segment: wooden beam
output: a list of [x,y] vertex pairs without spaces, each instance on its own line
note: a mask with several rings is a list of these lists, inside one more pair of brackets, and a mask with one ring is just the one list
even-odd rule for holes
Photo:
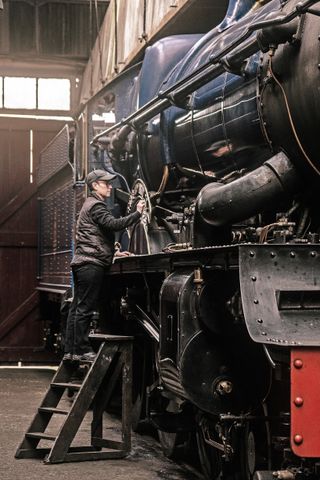
[[0,247],[18,247],[23,248],[28,247],[37,248],[37,234],[34,232],[21,232],[17,233],[9,232],[0,232]]
[[30,312],[36,308],[39,302],[39,293],[35,290],[24,302],[20,304],[18,308],[8,315],[0,324],[0,341],[25,318]]
[[36,194],[36,184],[27,184],[19,193],[9,200],[9,202],[1,208],[0,213],[0,227],[10,218],[29,200]]

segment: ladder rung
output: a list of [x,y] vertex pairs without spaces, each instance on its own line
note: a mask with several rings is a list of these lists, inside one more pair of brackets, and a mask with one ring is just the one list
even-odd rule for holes
[[67,410],[62,409],[58,408],[48,407],[41,407],[37,410],[40,412],[46,413],[59,414],[64,415],[68,415],[69,411]]
[[56,436],[55,435],[51,435],[47,433],[41,432],[27,432],[26,435],[27,438],[31,438],[42,439],[53,440],[53,442],[56,438]]
[[51,383],[51,386],[55,388],[61,388],[65,389],[67,388],[73,390],[78,390],[81,388],[82,384],[70,383]]

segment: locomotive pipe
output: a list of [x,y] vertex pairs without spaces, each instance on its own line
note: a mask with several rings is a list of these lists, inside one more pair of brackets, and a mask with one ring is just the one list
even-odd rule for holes
[[264,163],[261,167],[228,184],[216,183],[212,183],[206,186],[201,190],[196,202],[197,206],[197,211],[205,222],[214,226],[219,227],[249,218],[258,212],[276,205],[297,191],[299,187],[298,174],[287,156],[282,151]]
[[[277,25],[284,25],[308,10],[313,5],[320,0],[307,0],[304,2],[299,2],[297,6],[286,15],[262,21],[255,22],[248,26],[240,36],[217,53],[212,54],[208,62],[205,63],[194,72],[164,91],[159,92],[158,96],[148,102],[139,109],[125,119],[95,136],[90,143],[95,144],[101,136],[107,135],[125,125],[131,125],[131,128],[137,128],[175,103],[180,102],[199,88],[220,75],[225,69],[222,59],[228,54],[227,65],[232,63],[232,56],[231,52],[235,49],[237,64],[242,58],[242,62],[251,55],[260,49],[259,43],[256,36],[252,37],[252,41],[245,42],[254,32],[263,28],[268,28]],[[241,45],[244,42],[244,48],[242,52]],[[284,40],[281,37],[281,43],[289,39]],[[290,32],[292,29],[285,29]]]

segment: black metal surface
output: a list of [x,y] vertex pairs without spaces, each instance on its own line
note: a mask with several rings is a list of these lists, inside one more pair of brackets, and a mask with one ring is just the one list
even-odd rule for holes
[[238,264],[238,245],[213,247],[206,247],[197,249],[187,250],[173,251],[169,253],[161,253],[150,255],[133,255],[129,257],[115,259],[110,271],[110,275],[137,273],[166,272],[170,272],[179,267],[192,267],[203,266],[210,269],[224,270],[237,268]]
[[[296,43],[279,46],[276,50],[274,56],[271,60],[268,54],[264,54],[262,75],[265,79],[261,93],[262,115],[268,137],[272,139],[273,145],[281,145],[291,160],[296,162],[302,170],[314,173],[313,163],[316,167],[319,175],[319,138],[316,119],[320,109],[319,96],[315,94],[319,80],[319,17],[308,14],[301,18],[301,32]],[[272,60],[272,75],[266,71],[270,66]],[[292,118],[292,124],[290,124],[290,114]],[[307,161],[306,155],[311,161]],[[300,141],[302,148],[298,145]]]
[[266,162],[262,166],[242,177],[226,185],[219,183],[213,183],[208,185],[201,190],[197,200],[197,207],[202,218],[208,223],[217,227],[230,224],[250,217],[256,213],[262,211],[276,207],[283,200],[290,197],[299,188],[299,181],[297,172],[285,154],[281,152]]
[[320,252],[320,245],[254,245],[240,246],[239,270],[243,309],[246,323],[250,335],[255,342],[271,344],[282,347],[297,346],[318,346],[320,342],[320,270],[319,266]]
[[[203,282],[207,289],[206,293],[201,294],[192,268],[181,268],[176,270],[164,281],[160,294],[160,352],[159,373],[161,381],[165,388],[179,397],[189,400],[200,409],[215,415],[232,411],[240,412],[255,404],[266,393],[266,367],[262,352],[249,343],[244,329],[234,326],[228,317],[227,313],[221,305],[221,300],[224,294],[227,298],[230,292],[220,290],[219,283],[225,280],[221,271],[216,272],[216,277],[210,281],[206,279]],[[220,394],[218,390],[220,382],[230,382],[233,390],[227,394]],[[240,367],[238,360],[242,348],[246,348],[246,355]],[[259,375],[253,365],[252,358],[259,366]],[[229,271],[229,290],[232,279]]]

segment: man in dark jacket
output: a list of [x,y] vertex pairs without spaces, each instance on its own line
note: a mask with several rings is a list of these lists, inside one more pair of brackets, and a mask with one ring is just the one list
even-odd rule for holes
[[104,277],[112,263],[115,249],[114,245],[115,237],[114,232],[119,231],[137,222],[140,218],[144,208],[144,203],[141,199],[137,205],[137,211],[125,217],[115,218],[106,207],[105,200],[111,195],[112,185],[108,182],[116,177],[103,170],[94,170],[87,175],[86,182],[90,190],[90,195],[85,201],[80,212],[76,229],[76,249],[71,264],[74,282],[74,293],[68,316],[65,340],[65,353],[62,361],[93,361],[95,356],[88,338],[92,313],[96,310],[100,295]]

